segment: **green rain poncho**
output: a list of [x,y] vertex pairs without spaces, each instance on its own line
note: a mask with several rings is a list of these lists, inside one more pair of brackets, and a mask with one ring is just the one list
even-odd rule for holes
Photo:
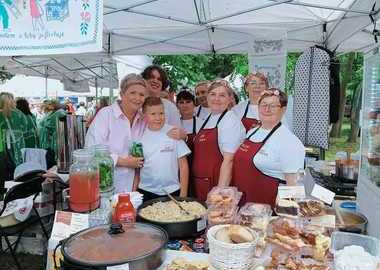
[[47,113],[41,120],[39,123],[38,128],[39,139],[40,143],[40,147],[44,149],[49,150],[49,149],[54,152],[55,160],[58,156],[57,151],[57,122],[59,118],[66,115],[65,111],[61,109],[58,110],[53,112],[51,112]]
[[5,136],[5,140],[6,146],[9,150],[10,155],[16,166],[22,163],[22,156],[21,149],[26,147],[25,142],[25,137],[27,129],[27,121],[26,117],[22,112],[17,109],[11,110],[10,117],[6,117],[1,111],[0,114],[0,128]]
[[27,130],[25,133],[25,142],[26,148],[38,148],[39,144],[37,129],[36,119],[34,115],[29,115],[31,114],[27,115],[26,114],[27,124]]

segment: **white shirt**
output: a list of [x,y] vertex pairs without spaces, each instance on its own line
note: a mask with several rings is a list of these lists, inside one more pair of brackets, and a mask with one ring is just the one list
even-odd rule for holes
[[[245,100],[234,106],[232,109],[238,117],[241,120],[244,115],[244,113],[249,100]],[[248,110],[246,117],[251,118],[258,119],[259,121],[258,105],[256,105],[250,104]],[[289,123],[291,119],[288,119],[291,114],[287,113],[289,108],[287,108],[287,110],[282,119],[282,124],[289,128],[290,127]]]
[[[218,143],[220,151],[230,153],[235,153],[238,148],[243,141],[245,137],[245,129],[240,120],[232,111],[227,111],[227,112],[219,123],[218,126]],[[217,114],[212,114],[209,120],[204,128],[207,129],[214,128],[216,125],[218,120],[222,113]]]
[[[232,110],[233,111],[235,112],[239,119],[242,119],[244,115],[246,109],[247,103],[248,105],[249,100],[244,100],[246,101],[243,101],[233,107]],[[259,119],[258,108],[258,106],[256,105],[250,104],[248,110],[246,117],[250,118]]]
[[180,116],[180,114],[176,106],[170,101],[169,101],[166,99],[161,98],[161,102],[162,101],[164,105],[165,115],[165,123],[169,125],[171,125],[175,127],[181,127]]
[[[301,141],[285,126],[281,125],[266,142],[253,159],[255,166],[263,173],[269,176],[285,180],[284,173],[297,173],[299,169],[304,169],[305,152],[305,148]],[[249,139],[254,142],[262,142],[271,131],[261,128]],[[248,131],[247,137],[251,135],[257,128],[255,128]]]
[[[193,118],[186,120],[181,119],[181,126],[187,133],[188,134],[193,134]],[[204,121],[199,118],[195,117],[196,125],[196,132],[197,134],[202,125]]]
[[86,112],[86,108],[82,106],[81,106],[76,110],[75,114],[79,116],[85,116],[87,111]]
[[[201,106],[202,105],[198,105],[195,109],[194,115],[203,120],[205,120],[211,112],[209,108]],[[199,111],[199,116],[198,114]]]
[[[119,105],[117,102],[109,106],[102,108],[97,114],[91,124],[87,132],[85,142],[86,148],[98,144],[107,145],[111,153],[111,155],[115,166],[120,155],[124,157],[129,155],[131,145],[134,141],[138,141],[142,134],[146,126],[146,124],[141,114],[138,112],[132,125],[128,119],[121,110]],[[131,191],[134,177],[134,169],[116,166],[114,176],[114,182],[115,192],[119,193],[127,191]]]
[[144,158],[144,166],[140,172],[140,183],[139,188],[159,195],[166,195],[162,190],[163,189],[170,193],[177,191],[180,187],[179,178],[179,174],[178,159],[191,153],[185,142],[182,140],[174,140],[167,136],[167,132],[174,127],[165,124],[161,130],[157,131],[146,129],[140,141],[143,146]]

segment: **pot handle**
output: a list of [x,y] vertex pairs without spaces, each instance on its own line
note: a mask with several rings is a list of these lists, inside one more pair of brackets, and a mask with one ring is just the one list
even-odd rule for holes
[[115,234],[125,233],[124,232],[124,231],[123,227],[121,223],[112,223],[110,226],[108,233],[112,235]]

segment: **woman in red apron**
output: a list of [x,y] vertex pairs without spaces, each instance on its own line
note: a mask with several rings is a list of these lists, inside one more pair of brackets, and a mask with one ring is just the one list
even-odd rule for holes
[[[255,163],[256,158],[261,155],[270,156],[276,155],[276,153],[264,152],[260,152],[265,144],[276,134],[276,140],[281,140],[276,144],[280,145],[283,140],[283,145],[290,144],[296,149],[302,149],[294,153],[286,153],[288,159],[293,161],[288,163],[303,168],[304,150],[302,143],[285,127],[281,125],[281,119],[286,110],[287,100],[286,94],[276,89],[271,89],[264,92],[259,99],[259,114],[261,121],[260,126],[250,134],[240,146],[234,157],[232,184],[238,188],[238,190],[243,192],[241,203],[252,202],[268,204],[274,208],[279,184],[294,184],[296,177],[296,173],[283,173],[283,177],[275,177],[264,173],[262,169],[259,169]],[[268,164],[269,167],[274,164]]]
[[225,81],[216,81],[209,86],[207,99],[211,113],[205,121],[194,139],[192,170],[193,182],[194,180],[196,197],[201,201],[205,201],[211,188],[217,185],[228,186],[231,180],[233,155],[244,137],[244,128],[234,113],[227,110],[233,92]]
[[[194,138],[201,123],[200,119],[194,116],[195,103],[195,98],[193,94],[188,91],[181,91],[177,96],[177,101],[176,101],[178,109],[181,115],[181,127],[185,130],[187,134],[186,143],[190,150],[193,152],[193,144]],[[188,197],[195,197],[195,190],[191,175],[190,175],[189,180]],[[189,167],[191,169],[192,160],[192,154],[187,156]]]
[[233,109],[241,119],[242,123],[244,126],[247,133],[251,129],[255,127],[259,124],[258,115],[258,107],[257,109],[258,100],[262,92],[268,89],[268,81],[264,74],[260,73],[250,73],[246,78],[244,86],[245,91],[248,93],[249,99],[248,101],[242,102],[235,106]]

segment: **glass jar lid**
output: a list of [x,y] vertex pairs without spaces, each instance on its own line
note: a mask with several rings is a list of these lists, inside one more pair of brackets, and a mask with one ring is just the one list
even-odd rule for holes
[[[62,250],[64,257],[73,263],[85,266],[100,266],[124,264],[138,259],[142,259],[165,247],[168,240],[167,233],[160,228],[153,225],[142,223],[135,223],[131,224],[113,224],[112,230],[110,225],[97,226],[80,232],[70,237],[63,245]],[[119,225],[119,228],[113,225]]]

